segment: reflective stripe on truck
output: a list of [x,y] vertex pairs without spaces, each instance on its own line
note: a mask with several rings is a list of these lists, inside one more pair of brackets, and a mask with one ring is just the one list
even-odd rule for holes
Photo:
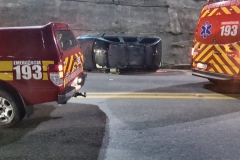
[[240,53],[240,45],[237,43],[230,44],[224,45],[217,45],[219,44],[211,45],[201,44],[197,42],[194,47],[193,60],[193,64],[194,68],[197,68],[197,63],[203,63],[208,64],[208,67],[204,70],[207,71],[226,74],[230,75],[234,75],[239,73],[240,63],[240,55],[237,53]]
[[32,80],[30,79],[39,80],[48,80],[48,74],[47,69],[49,64],[54,64],[54,61],[47,61],[29,60],[25,61],[21,60],[16,60],[18,61],[0,61],[0,80],[12,81],[15,80]]

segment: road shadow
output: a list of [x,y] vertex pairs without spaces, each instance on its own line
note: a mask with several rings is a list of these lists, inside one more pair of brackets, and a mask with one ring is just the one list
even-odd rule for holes
[[[167,126],[190,122],[204,119],[216,117],[233,113],[240,112],[240,108],[237,101],[232,101],[230,106],[229,101],[215,100],[209,100],[196,97],[197,98],[191,99],[162,99],[159,101],[156,99],[151,99],[147,102],[137,100],[124,100],[128,102],[127,104],[132,103],[136,105],[130,107],[126,105],[121,105],[121,110],[117,110],[115,106],[120,104],[114,104],[110,109],[112,113],[116,117],[135,130],[145,130],[149,128],[165,127]],[[229,97],[229,93],[238,95],[239,91],[236,86],[230,86],[231,89],[227,89],[226,86],[221,86],[207,82],[194,83],[175,85],[139,91],[137,92],[150,92],[152,93],[157,92],[161,92],[164,96],[164,92],[169,93],[176,93],[180,95],[183,93],[211,93],[215,92],[228,95]],[[145,117],[147,113],[148,114],[154,115],[143,121],[142,120],[138,121],[136,117]],[[137,110],[135,113],[131,110],[136,106]]]
[[99,155],[105,133],[106,121],[107,118],[104,112],[101,111],[97,105],[69,103],[65,105],[40,105],[35,109],[38,114],[34,113],[30,119],[24,119],[19,125],[14,128],[6,129],[0,131],[0,136],[1,140],[0,145],[0,154],[2,159],[59,159],[57,160],[73,159],[96,160]]
[[240,99],[240,84],[234,83],[208,83],[203,85],[203,88],[210,91],[222,94],[226,96],[231,97],[238,99]]
[[[55,105],[50,103],[48,104],[43,104],[34,106],[34,113],[28,118],[25,117],[21,122],[17,124],[13,127],[9,128],[1,128],[0,131],[0,140],[1,138],[0,144],[0,148],[5,145],[8,145],[17,141],[24,137],[26,134],[32,131],[38,127],[38,125],[45,121],[48,121],[54,118],[50,116],[51,112],[55,109]],[[41,107],[44,107],[44,109],[41,109]]]

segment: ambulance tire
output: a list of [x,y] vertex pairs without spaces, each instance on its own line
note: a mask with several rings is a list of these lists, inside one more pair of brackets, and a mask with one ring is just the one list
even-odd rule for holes
[[25,112],[23,106],[17,104],[21,104],[19,101],[7,92],[3,90],[0,90],[0,128],[8,128],[13,126],[21,121],[25,115]]

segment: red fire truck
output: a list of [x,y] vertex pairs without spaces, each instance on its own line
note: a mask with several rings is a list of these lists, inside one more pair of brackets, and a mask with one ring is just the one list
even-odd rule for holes
[[4,27],[0,28],[0,97],[0,127],[8,127],[12,126],[18,122],[24,117],[29,106],[40,103],[55,101],[61,104],[65,104],[72,96],[85,95],[78,92],[84,84],[86,76],[83,72],[83,55],[80,47],[75,37],[68,24],[62,23],[51,23],[41,26],[13,27]]
[[240,0],[216,0],[214,1],[208,1],[203,7],[198,20],[194,38],[194,44],[192,50],[192,67],[193,75],[209,79],[209,81],[214,82],[219,82],[240,81]]

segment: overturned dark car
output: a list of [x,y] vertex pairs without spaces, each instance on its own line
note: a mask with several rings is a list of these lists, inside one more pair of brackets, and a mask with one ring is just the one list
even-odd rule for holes
[[83,52],[84,58],[84,70],[107,69],[115,68],[118,69],[158,69],[161,61],[162,49],[162,43],[160,38],[156,37],[144,37],[122,36],[106,36],[83,36],[77,37]]

